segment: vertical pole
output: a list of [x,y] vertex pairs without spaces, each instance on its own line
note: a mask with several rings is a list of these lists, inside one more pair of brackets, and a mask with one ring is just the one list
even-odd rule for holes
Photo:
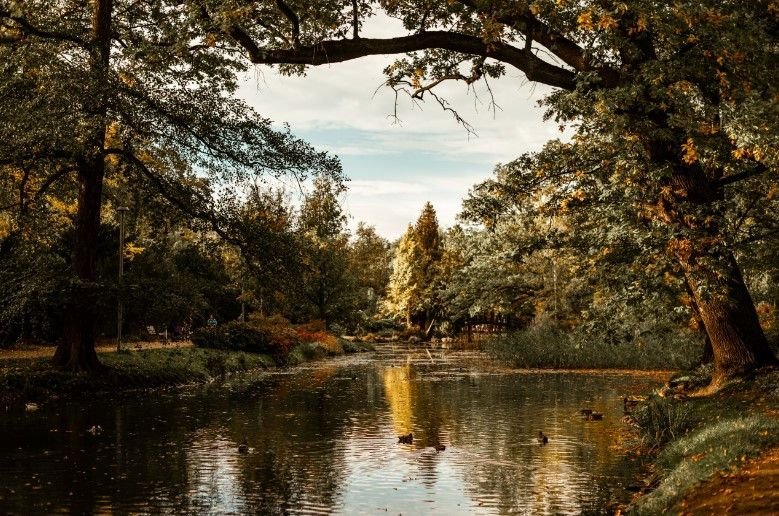
[[123,286],[124,260],[125,223],[125,214],[129,209],[126,207],[118,207],[117,209],[120,219],[118,268],[119,290],[117,310],[117,351],[121,351],[122,341],[123,300],[123,295],[124,291]]
[[245,307],[245,301],[244,294],[245,296],[244,285],[244,271],[242,255],[242,251],[240,247],[238,248],[239,258],[239,266],[241,299],[241,310],[240,321],[245,323],[245,314],[246,316]]

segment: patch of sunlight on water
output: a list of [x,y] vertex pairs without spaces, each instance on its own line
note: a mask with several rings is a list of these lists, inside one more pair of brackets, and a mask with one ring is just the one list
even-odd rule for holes
[[[607,512],[611,501],[628,499],[626,487],[634,482],[639,466],[623,458],[615,446],[621,423],[621,395],[641,394],[662,380],[648,375],[515,372],[496,368],[475,351],[410,351],[404,346],[386,346],[373,353],[310,364],[290,371],[273,372],[216,385],[164,393],[127,394],[118,399],[98,398],[84,402],[44,406],[41,410],[0,420],[0,513],[19,514],[64,512],[105,513],[229,514],[233,513],[360,514],[570,514]],[[583,422],[576,413],[584,406],[605,413],[604,422]],[[414,432],[414,444],[398,444],[397,435]],[[548,445],[540,448],[535,439],[541,430],[551,438]],[[249,454],[238,454],[238,445],[245,437],[250,444]],[[93,436],[87,430],[98,423],[105,431]],[[446,445],[445,451],[436,452],[434,445]]]

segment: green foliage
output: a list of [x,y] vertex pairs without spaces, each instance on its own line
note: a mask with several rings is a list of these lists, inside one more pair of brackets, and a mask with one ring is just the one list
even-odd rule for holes
[[488,342],[485,346],[486,351],[499,360],[515,367],[532,368],[594,368],[655,369],[689,368],[700,360],[701,345],[694,338],[677,336],[672,333],[662,334],[651,340],[607,342],[599,340],[581,332],[565,332],[557,329],[545,327],[537,327],[530,329],[511,333]]
[[292,366],[301,364],[305,362],[323,359],[328,356],[328,349],[323,345],[317,342],[300,343],[292,349],[287,357],[286,364]]
[[274,339],[274,335],[269,329],[239,322],[231,322],[211,328],[202,328],[193,333],[191,338],[196,347],[271,355],[280,363],[285,360],[290,351],[289,342],[284,339]]
[[416,324],[424,327],[434,318],[440,315],[441,308],[438,296],[440,274],[439,269],[443,252],[442,243],[443,238],[433,206],[428,202],[424,207],[415,225],[410,225],[396,246],[387,298],[384,303],[386,312],[393,316],[406,319],[407,325]]

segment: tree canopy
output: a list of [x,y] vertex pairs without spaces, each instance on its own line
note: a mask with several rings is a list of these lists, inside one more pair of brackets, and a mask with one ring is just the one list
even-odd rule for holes
[[[253,63],[279,65],[284,72],[302,72],[305,66],[343,61],[376,54],[406,54],[384,70],[387,85],[418,100],[432,97],[461,120],[454,108],[436,94],[436,86],[452,80],[468,85],[504,75],[509,67],[520,70],[528,79],[556,87],[541,103],[550,118],[576,129],[572,142],[552,142],[539,154],[521,158],[513,169],[526,176],[524,184],[537,190],[552,183],[559,208],[575,203],[617,207],[607,218],[611,232],[644,219],[654,234],[663,233],[663,245],[678,264],[713,343],[716,367],[714,386],[731,376],[774,362],[735,256],[733,240],[727,226],[728,205],[744,205],[746,192],[765,198],[776,180],[777,163],[776,40],[779,24],[779,7],[771,0],[750,2],[682,1],[671,4],[656,1],[460,0],[441,2],[384,0],[351,2],[252,2],[237,10],[230,1],[205,5],[211,19],[224,21],[223,37],[243,49]],[[404,29],[391,38],[365,38],[360,32],[373,16],[389,16],[402,20]]]

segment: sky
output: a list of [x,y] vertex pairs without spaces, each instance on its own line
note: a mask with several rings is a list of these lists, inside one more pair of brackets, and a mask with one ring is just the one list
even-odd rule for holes
[[[351,216],[350,225],[353,229],[359,220],[374,225],[379,233],[389,239],[397,239],[418,216],[425,202],[432,201],[442,227],[451,226],[470,187],[490,176],[496,164],[508,162],[524,152],[538,149],[549,139],[562,137],[556,123],[543,121],[543,110],[536,103],[549,90],[546,86],[529,83],[519,71],[510,69],[506,76],[490,83],[498,109],[490,110],[490,98],[484,85],[471,92],[462,83],[447,85],[439,90],[474,128],[477,135],[470,134],[431,98],[420,107],[401,97],[398,103],[399,122],[393,119],[394,92],[382,86],[384,67],[395,60],[396,56],[372,56],[348,62],[309,68],[305,77],[284,77],[265,65],[254,68],[243,81],[239,94],[262,115],[279,123],[288,123],[292,132],[318,148],[338,155],[350,180],[342,203]],[[389,27],[378,27],[378,33]]]

